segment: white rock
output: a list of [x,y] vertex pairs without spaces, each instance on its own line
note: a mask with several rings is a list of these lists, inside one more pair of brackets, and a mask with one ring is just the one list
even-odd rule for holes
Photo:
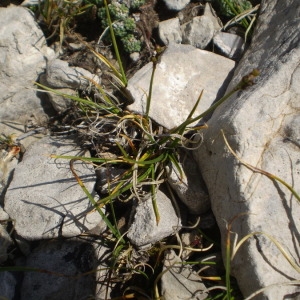
[[[203,95],[199,105],[194,115],[196,116],[208,109],[214,100],[222,95],[226,86],[226,81],[230,77],[230,73],[234,67],[234,61],[228,59],[218,55],[203,50],[197,49],[189,45],[170,44],[162,55],[160,61],[157,65],[155,74],[149,116],[162,125],[169,129],[179,125],[186,120],[203,89]],[[152,71],[152,63],[149,63],[141,69],[129,80],[128,89],[134,99],[134,103],[127,107],[129,110],[144,114],[146,111],[146,103]]]
[[[224,132],[230,145],[241,159],[254,166],[272,173],[278,176],[293,187],[299,195],[300,191],[299,146],[297,140],[299,136],[300,83],[300,37],[299,0],[278,1],[262,1],[259,18],[252,43],[240,62],[229,89],[235,86],[240,79],[256,66],[262,71],[256,85],[236,94],[216,110],[208,123],[208,129],[204,133],[204,143],[195,154],[208,189],[212,203],[212,207],[221,231],[224,253],[228,222],[235,218],[230,231],[237,233],[239,240],[249,234],[259,231],[274,237],[281,245],[299,268],[299,257],[300,203],[282,184],[250,170],[237,161],[228,150],[220,133],[221,128]],[[262,288],[267,287],[256,299],[299,299],[299,286],[282,284],[300,279],[299,272],[294,269],[270,240],[263,233],[250,238],[239,250],[231,263],[232,274],[236,277],[242,293],[246,297]]]
[[48,62],[47,65],[46,74],[41,77],[41,83],[49,87],[56,88],[65,88],[82,89],[86,89],[93,84],[89,80],[89,79],[93,80],[97,83],[101,83],[99,77],[82,68],[78,67],[69,67],[68,62],[59,59],[55,59]]
[[0,7],[0,88],[0,105],[6,99],[12,96],[17,92],[24,88],[32,87],[32,82],[37,80],[39,74],[45,70],[46,64],[46,58],[54,58],[54,53],[51,49],[47,47],[46,41],[42,31],[35,22],[33,13],[26,8],[14,6],[9,7],[5,8]]
[[187,264],[183,264],[181,258],[177,256],[173,250],[172,250],[166,254],[164,262],[163,272],[166,272],[162,275],[161,282],[161,286],[162,295],[163,299],[168,300],[178,300],[183,299],[198,300],[202,300],[207,299],[208,294],[206,291],[207,289],[203,283],[200,277],[193,271],[191,266]]
[[[53,159],[49,157],[50,154],[63,155],[78,156],[81,150],[73,141],[67,139],[63,140],[49,137],[45,137],[31,146],[26,152],[21,163],[16,167],[13,179],[7,191],[5,198],[5,210],[15,222],[15,230],[22,237],[29,240],[34,240],[52,238],[59,236],[74,236],[92,229],[98,225],[102,220],[98,212],[86,213],[91,209],[91,205],[85,194],[76,181],[70,170],[69,160],[63,159]],[[91,165],[78,162],[73,165],[78,175],[82,179],[88,190],[92,193],[95,179],[94,169]]]
[[238,35],[224,32],[219,32],[214,36],[213,41],[214,45],[216,46],[223,55],[229,58],[237,60],[240,59],[241,56],[244,50],[244,40],[239,36]]
[[171,201],[164,192],[158,190],[156,197],[157,204],[160,217],[159,223],[157,225],[155,214],[153,208],[152,199],[150,198],[142,202],[137,206],[133,222],[130,227],[127,236],[133,244],[140,247],[149,245],[154,243],[164,238],[173,234],[180,229],[181,221],[177,215]]
[[197,48],[201,49],[205,49],[212,39],[214,35],[215,30],[213,20],[212,22],[211,18],[203,15],[204,16],[198,16],[193,18],[191,21],[181,25],[182,37],[182,43],[185,44],[189,44]]
[[190,3],[190,0],[164,0],[165,3],[168,9],[176,11],[180,11],[181,10],[189,3]]
[[214,25],[215,32],[217,32],[221,30],[223,26],[222,22],[221,21],[217,16],[217,14],[209,2],[208,2],[205,4],[204,13],[203,15],[210,18]]
[[159,32],[159,36],[162,41],[165,45],[168,45],[173,42],[176,43],[180,44],[182,40],[181,33],[179,18],[173,18],[160,22],[158,28]]
[[33,82],[37,80],[39,75],[45,71],[47,59],[53,59],[55,55],[53,50],[47,47],[46,41],[42,31],[35,21],[33,13],[26,8],[14,6],[4,8],[0,7],[0,100],[0,130],[1,134],[11,135],[14,134],[16,138],[24,133],[24,127],[31,116],[39,120],[44,119],[45,115],[45,111],[51,112],[51,104],[48,103],[45,95],[40,95],[34,89]]

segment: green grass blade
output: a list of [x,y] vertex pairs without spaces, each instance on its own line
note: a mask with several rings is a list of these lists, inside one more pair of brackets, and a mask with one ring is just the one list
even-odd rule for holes
[[[112,225],[110,221],[103,212],[93,197],[89,192],[85,186],[83,182],[77,174],[75,170],[73,165],[74,163],[77,159],[74,159],[70,160],[70,168],[73,175],[77,181],[79,185],[82,189],[90,201],[102,218],[108,227],[111,231],[114,236],[118,239],[122,238],[121,237],[120,232]],[[122,239],[122,242],[125,243],[124,239]]]
[[120,55],[119,53],[117,44],[111,19],[107,2],[108,1],[104,0],[104,4],[106,12],[108,22],[111,36],[112,41],[115,52],[119,66],[122,77],[122,79],[124,86],[127,86],[127,79],[124,70]]

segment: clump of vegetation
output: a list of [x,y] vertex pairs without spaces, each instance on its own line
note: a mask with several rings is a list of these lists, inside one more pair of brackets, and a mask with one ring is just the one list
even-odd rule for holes
[[[130,53],[136,52],[140,52],[142,48],[142,44],[140,40],[136,37],[136,25],[135,20],[131,17],[130,10],[125,4],[117,2],[113,2],[107,5],[110,14],[112,25],[115,35],[122,45],[125,52]],[[106,7],[102,4],[98,4],[100,7],[98,11],[98,15],[100,19],[103,30],[109,27],[109,23],[107,17]],[[139,0],[137,1],[133,1],[131,9],[136,9],[143,4],[144,4],[144,0]]]
[[244,11],[252,8],[252,4],[250,1],[244,0],[213,0],[213,3],[218,9],[219,14],[228,18],[232,18],[238,15]]
[[223,30],[226,30],[232,26],[236,26],[237,25],[242,27],[245,33],[245,42],[249,34],[251,36],[256,18],[256,14],[260,5],[253,6],[251,1],[245,0],[213,0],[212,3],[216,10],[219,16],[227,22],[223,28]]
[[83,5],[81,0],[46,0],[40,2],[37,8],[32,6],[32,10],[35,12],[37,20],[41,23],[42,27],[46,27],[46,31],[50,34],[45,35],[48,40],[59,36],[60,46],[61,47],[64,40],[65,34],[71,30],[75,23],[75,18],[80,15],[85,14],[92,5],[90,3]]

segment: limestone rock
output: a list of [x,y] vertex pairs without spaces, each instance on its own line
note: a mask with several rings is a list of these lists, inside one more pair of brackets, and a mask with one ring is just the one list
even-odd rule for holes
[[[53,50],[48,47],[43,33],[35,21],[34,16],[31,11],[26,8],[14,6],[4,8],[0,7],[0,92],[0,103],[1,107],[0,112],[0,134],[10,135],[14,134],[16,138],[24,133],[24,128],[31,117],[38,120],[45,119],[47,113],[52,114],[51,106],[45,94],[42,94],[34,90],[33,82],[37,81],[40,74],[45,71],[47,59],[53,59],[55,55]],[[27,139],[26,143],[31,143],[34,139]]]
[[221,21],[217,16],[217,14],[209,2],[208,1],[205,5],[204,12],[204,16],[206,16],[210,18],[214,25],[215,31],[216,32],[220,31],[222,29],[223,25]]
[[190,1],[191,0],[164,0],[165,3],[168,9],[176,11],[179,11],[183,9]]
[[244,40],[239,36],[235,34],[224,32],[219,32],[214,36],[213,41],[214,44],[221,53],[222,54],[227,57],[236,60],[240,59],[244,50]]
[[164,238],[173,234],[180,229],[181,221],[177,215],[171,201],[164,192],[158,190],[156,195],[156,199],[160,216],[159,224],[157,224],[153,208],[152,199],[150,198],[142,202],[137,206],[133,222],[130,227],[127,236],[133,244],[140,247],[149,245],[158,241]]
[[2,106],[3,101],[11,97],[22,89],[32,86],[32,82],[37,80],[39,74],[43,72],[46,66],[46,58],[54,58],[54,53],[51,49],[47,47],[46,41],[43,33],[36,23],[32,12],[26,8],[14,6],[11,6],[6,8],[0,8],[0,88],[1,92],[0,99],[0,103]]
[[[98,212],[86,213],[91,209],[91,204],[71,173],[68,159],[53,159],[48,156],[51,154],[77,156],[80,154],[80,148],[70,139],[63,140],[49,137],[45,137],[31,146],[26,152],[21,163],[19,163],[15,170],[13,179],[7,191],[5,198],[5,209],[12,219],[16,220],[15,225],[16,232],[22,237],[29,240],[35,240],[65,236],[70,237],[89,230],[95,227],[101,222],[101,218]],[[94,169],[91,165],[78,162],[73,165],[78,175],[83,181],[87,189],[92,193],[95,179]]]
[[[220,228],[224,248],[227,234],[226,223],[235,218],[231,230],[237,234],[239,240],[249,234],[255,232],[264,232],[278,241],[299,268],[299,257],[300,203],[284,185],[261,174],[253,172],[238,161],[229,151],[224,142],[221,132],[222,129],[229,143],[240,159],[256,167],[274,174],[292,186],[299,195],[300,191],[299,147],[300,71],[299,63],[300,57],[300,21],[298,17],[300,13],[299,0],[281,1],[262,1],[257,27],[251,44],[239,64],[229,88],[234,87],[240,79],[255,67],[261,69],[261,74],[256,85],[237,93],[215,111],[208,123],[208,129],[204,132],[204,142],[195,154],[210,195],[213,210]],[[238,251],[231,264],[232,273],[237,279],[244,298],[260,289],[267,287],[256,299],[299,299],[299,286],[283,284],[300,278],[299,272],[292,267],[272,241],[264,234],[258,234],[248,240]]]
[[86,89],[93,84],[88,79],[94,80],[96,83],[100,83],[100,79],[95,75],[84,69],[79,67],[69,67],[68,62],[59,59],[55,59],[48,62],[47,65],[46,74],[41,77],[41,83],[49,87],[54,88],[63,88],[82,89]]
[[[194,115],[196,116],[208,109],[214,100],[223,94],[232,71],[235,65],[233,61],[218,55],[203,50],[197,49],[189,45],[170,44],[162,55],[156,69],[154,80],[149,116],[162,125],[169,129],[179,125],[185,121],[203,89],[204,92],[200,104]],[[130,110],[145,114],[146,108],[146,101],[149,90],[150,79],[152,72],[152,63],[149,63],[141,69],[129,80],[128,89],[134,99],[134,103],[127,107]]]
[[[23,128],[33,115],[36,120],[37,126],[42,126],[47,120],[47,116],[44,111],[46,110],[52,113],[51,109],[51,105],[48,100],[47,96],[32,89],[23,89],[17,92],[10,98],[6,100],[1,104],[0,119],[2,124],[10,125],[11,120],[23,126]],[[16,133],[12,129],[10,133]]]
[[[54,109],[59,113],[61,113],[65,111],[69,108],[71,107],[72,103],[74,103],[74,101],[66,96],[64,96],[57,94],[49,92],[48,94],[49,100],[51,103]],[[56,89],[57,92],[72,96],[77,96],[77,92],[71,89],[66,88],[64,89]]]
[[182,40],[181,34],[180,23],[178,18],[173,18],[160,22],[158,28],[159,32],[159,36],[162,41],[165,45],[169,45],[171,43],[176,43],[180,44]]
[[201,280],[200,276],[197,275],[188,264],[181,264],[182,262],[181,258],[177,256],[173,249],[167,253],[164,262],[163,272],[165,272],[162,276],[161,280],[162,290],[162,295],[165,300],[189,299],[194,300],[202,300],[207,299],[208,294],[206,291],[207,289]]
[[204,16],[198,16],[193,18],[191,21],[181,25],[182,35],[182,43],[184,44],[188,44],[200,49],[205,49],[206,47],[212,39],[215,31],[214,26],[214,24],[210,17]]

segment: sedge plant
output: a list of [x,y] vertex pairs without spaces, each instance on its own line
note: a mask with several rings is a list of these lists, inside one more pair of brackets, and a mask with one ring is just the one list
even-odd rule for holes
[[84,5],[78,0],[47,0],[43,1],[39,1],[38,9],[34,9],[36,16],[40,23],[46,27],[49,33],[48,40],[58,36],[59,38],[59,45],[61,49],[65,36],[65,34],[69,32],[74,24],[74,21],[76,17],[83,14],[87,12],[92,5],[88,3]]
[[[69,159],[72,173],[91,203],[94,209],[98,211],[112,234],[112,238],[118,246],[113,250],[111,269],[116,271],[116,266],[120,265],[121,256],[130,254],[130,247],[118,229],[114,211],[113,203],[121,197],[128,199],[135,198],[139,200],[151,197],[157,224],[160,220],[160,216],[156,202],[156,192],[160,185],[166,181],[166,166],[171,162],[178,169],[179,173],[184,174],[180,166],[178,149],[194,142],[186,134],[207,126],[197,126],[193,125],[214,110],[236,92],[253,84],[254,79],[259,75],[258,70],[254,70],[246,76],[228,93],[200,115],[193,116],[200,102],[203,91],[199,96],[193,108],[185,121],[169,131],[150,119],[149,114],[153,84],[153,80],[160,55],[164,55],[162,51],[158,51],[152,59],[153,67],[147,100],[147,109],[145,115],[130,112],[125,109],[122,101],[118,99],[99,85],[95,84],[99,97],[94,99],[88,97],[70,96],[41,85],[37,85],[47,91],[72,99],[81,113],[80,126],[85,126],[87,131],[93,131],[88,136],[92,145],[99,144],[104,145],[113,154],[111,158],[102,156],[101,150],[92,158],[69,156],[51,155],[52,158]],[[92,164],[97,168],[107,168],[108,174],[111,167],[119,168],[124,170],[121,174],[113,178],[107,177],[107,194],[99,200],[95,200],[73,167],[76,160]],[[92,50],[95,55],[111,69],[112,77],[121,91],[127,84],[127,80],[118,49],[108,9],[106,9],[113,45],[117,59],[118,69],[100,54]],[[111,216],[107,217],[101,209],[107,205],[111,207]],[[108,3],[104,0],[106,8]]]

